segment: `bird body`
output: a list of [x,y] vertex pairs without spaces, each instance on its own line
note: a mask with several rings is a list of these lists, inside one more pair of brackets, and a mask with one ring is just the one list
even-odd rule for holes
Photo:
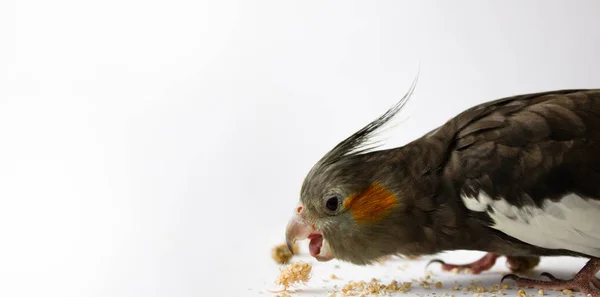
[[469,108],[436,129],[401,147],[378,151],[367,148],[364,144],[403,107],[414,86],[409,93],[383,115],[341,142],[316,163],[305,179],[295,217],[290,222],[286,236],[289,243],[302,237],[311,239],[311,254],[323,262],[335,258],[361,265],[369,264],[384,256],[396,254],[409,255],[429,255],[452,250],[477,250],[512,257],[567,256],[600,257],[600,194],[600,89],[561,90],[521,95],[494,100]]
[[[535,248],[529,248],[529,253],[537,255],[577,255],[600,257],[600,221],[600,90],[567,90],[513,97],[479,107],[491,110],[485,116],[476,118],[458,132],[454,139],[457,144],[452,150],[445,177],[454,181],[462,201],[470,216],[476,217],[489,227]],[[492,246],[487,249],[506,254],[511,253],[510,248]]]

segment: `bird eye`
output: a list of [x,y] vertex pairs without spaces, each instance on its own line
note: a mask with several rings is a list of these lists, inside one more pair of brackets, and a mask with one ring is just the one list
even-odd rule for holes
[[334,212],[338,210],[340,206],[340,198],[337,196],[332,196],[328,198],[327,199],[325,205],[325,206],[329,211]]

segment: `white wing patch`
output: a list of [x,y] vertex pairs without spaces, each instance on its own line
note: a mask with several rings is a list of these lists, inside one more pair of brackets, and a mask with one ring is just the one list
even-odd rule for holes
[[529,244],[550,249],[564,249],[578,252],[600,258],[600,202],[595,200],[586,200],[574,194],[570,194],[565,196],[557,202],[547,201],[539,208],[535,206],[527,206],[519,208],[508,203],[503,199],[492,200],[486,193],[480,192],[478,197],[460,196],[468,210],[479,212],[485,212],[490,216],[494,223],[491,227]]

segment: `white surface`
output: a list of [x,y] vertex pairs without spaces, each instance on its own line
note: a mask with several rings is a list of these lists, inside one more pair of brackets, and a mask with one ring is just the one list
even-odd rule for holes
[[[301,181],[314,162],[339,141],[374,118],[404,94],[421,64],[421,75],[414,96],[400,116],[403,121],[389,145],[406,143],[474,104],[502,96],[553,89],[600,87],[600,28],[598,1],[460,1],[269,1],[127,0],[85,1],[2,0],[0,10],[0,296],[113,296],[250,296],[278,273],[269,257],[270,247],[283,239],[284,226],[297,201]],[[349,278],[370,278],[375,271],[353,268],[339,274]],[[568,272],[579,269],[579,264],[564,260]]]
[[[304,247],[303,252],[291,261],[301,261],[309,263],[313,266],[310,280],[305,284],[297,284],[290,290],[293,296],[327,296],[332,292],[337,292],[337,296],[342,296],[339,291],[345,284],[351,281],[363,281],[368,282],[373,278],[388,285],[393,279],[399,282],[413,282],[411,290],[405,293],[395,292],[389,295],[396,296],[441,296],[445,294],[459,296],[476,296],[474,291],[468,289],[474,284],[489,289],[498,284],[504,275],[510,273],[506,265],[504,257],[498,259],[494,267],[489,271],[476,275],[441,271],[439,264],[431,264],[426,270],[426,264],[433,259],[442,259],[449,263],[462,264],[479,259],[484,253],[479,252],[459,251],[444,253],[434,257],[424,257],[417,260],[407,260],[395,257],[383,263],[370,266],[356,266],[334,260],[324,263],[313,260],[308,254],[308,249]],[[567,257],[544,257],[536,268],[528,273],[518,275],[544,280],[539,274],[547,272],[564,279],[569,279],[586,264],[587,259]],[[269,267],[272,272],[251,278],[255,280],[254,285],[249,286],[246,293],[240,293],[246,296],[276,296],[272,291],[281,289],[274,282],[279,274],[279,266],[273,262]],[[508,296],[516,296],[518,290],[522,289],[529,295],[538,296],[538,289],[516,287],[512,281],[507,280],[503,283],[511,287],[503,292]],[[443,288],[436,288],[432,285],[428,290],[419,285],[419,280],[423,280],[428,273],[432,274],[430,282],[442,282]],[[562,292],[545,290],[545,296],[559,296]],[[502,296],[501,293],[484,292],[482,296]],[[338,280],[331,280],[331,274],[335,274]],[[452,289],[459,286],[458,290]]]

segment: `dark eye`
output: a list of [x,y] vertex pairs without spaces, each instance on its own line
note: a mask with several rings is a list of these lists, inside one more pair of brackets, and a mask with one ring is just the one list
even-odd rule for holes
[[325,205],[328,210],[332,212],[334,212],[338,210],[340,205],[340,200],[338,196],[332,196],[328,198],[327,199]]

